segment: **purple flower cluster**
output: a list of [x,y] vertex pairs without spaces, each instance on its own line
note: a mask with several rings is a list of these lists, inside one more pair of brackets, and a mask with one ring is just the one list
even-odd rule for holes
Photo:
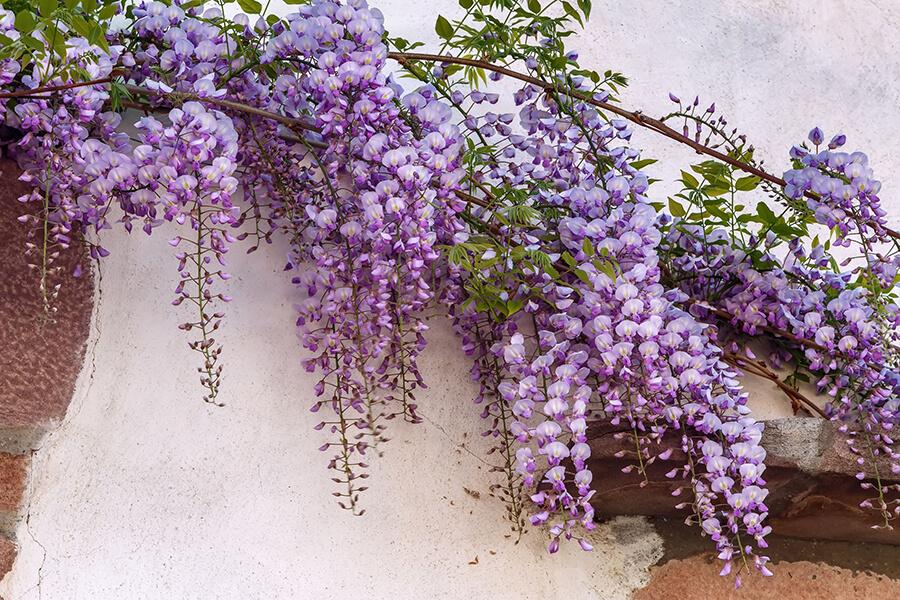
[[[701,297],[701,286],[710,295],[707,301],[731,315],[730,324],[740,332],[753,336],[767,329],[782,331],[790,338],[780,337],[780,346],[767,358],[771,365],[796,364],[796,355],[787,349],[793,347],[802,359],[799,365],[814,375],[816,390],[830,399],[826,410],[848,436],[849,448],[860,456],[858,478],[876,480],[862,484],[868,489],[876,489],[878,496],[863,503],[867,507],[874,507],[888,520],[897,514],[897,501],[884,495],[897,486],[883,484],[881,480],[886,473],[878,471],[882,455],[886,458],[894,475],[900,473],[899,458],[892,431],[900,419],[900,379],[884,340],[897,344],[899,323],[896,307],[886,308],[884,315],[877,314],[863,288],[846,289],[846,279],[829,271],[804,268],[797,263],[788,270],[757,271],[731,253],[720,249],[720,255],[711,260],[711,266],[701,265],[699,261],[675,261],[684,288],[695,297]],[[727,291],[695,284],[713,279],[733,282]],[[697,243],[686,234],[679,234],[679,242],[683,247]],[[700,315],[708,314],[704,308],[696,305],[695,310]]]
[[[434,89],[426,87],[407,95],[383,73],[386,58],[381,15],[361,2],[347,4],[323,1],[300,9],[268,45],[265,56],[269,61],[297,57],[314,65],[294,81],[315,113],[315,125],[326,147],[313,158],[320,172],[311,175],[301,192],[300,207],[306,217],[303,232],[294,245],[290,262],[302,272],[295,279],[309,297],[298,305],[302,342],[315,355],[305,363],[324,374],[316,393],[332,392],[329,400],[316,402],[314,410],[331,405],[336,419],[324,422],[339,438],[321,449],[338,448],[332,464],[347,485],[345,507],[356,509],[355,467],[353,454],[363,454],[368,446],[383,439],[384,420],[398,414],[416,423],[415,390],[424,385],[415,361],[425,344],[426,325],[420,315],[434,296],[431,268],[436,259],[437,228],[461,228],[454,217],[460,206],[453,193],[462,177],[459,128],[449,123],[450,109],[438,100]],[[290,94],[281,79],[278,94]]]
[[[672,459],[671,452],[653,452],[667,431],[681,440],[685,463],[669,474],[685,478],[692,493],[693,520],[714,538],[727,573],[735,559],[748,557],[766,575],[766,558],[753,553],[752,544],[765,548],[765,450],[759,446],[763,426],[750,417],[745,395],[707,327],[677,305],[685,296],[661,286],[658,248],[661,238],[658,215],[646,197],[648,178],[631,166],[639,154],[625,144],[631,135],[624,123],[602,121],[598,113],[584,102],[549,97],[530,85],[515,93],[523,135],[504,130],[512,120],[506,115],[469,116],[466,123],[477,136],[508,138],[509,146],[496,158],[486,183],[496,186],[533,182],[535,194],[526,206],[556,206],[563,215],[554,225],[559,237],[549,242],[544,232],[522,227],[502,227],[500,231],[527,253],[542,250],[561,275],[553,278],[546,269],[526,266],[527,285],[510,288],[507,273],[515,257],[493,249],[472,258],[482,271],[456,274],[459,288],[473,287],[466,279],[484,278],[522,303],[523,310],[492,327],[488,309],[470,305],[452,312],[466,352],[474,356],[473,376],[482,384],[479,399],[492,423],[489,433],[501,440],[500,448],[513,456],[516,475],[507,495],[514,495],[516,483],[526,487],[536,508],[530,522],[551,527],[550,552],[556,551],[562,538],[576,538],[585,550],[592,547],[585,533],[594,528],[588,428],[592,417],[605,416],[638,448],[636,469],[644,476],[649,462]],[[606,157],[607,168],[584,159],[600,154]],[[474,105],[492,99],[475,93]]]
[[[136,148],[121,128],[121,115],[107,110],[110,93],[103,85],[73,87],[57,95],[40,94],[38,98],[18,102],[5,116],[5,122],[25,133],[14,152],[24,171],[22,179],[33,184],[33,191],[21,201],[36,207],[20,219],[32,225],[33,235],[46,238],[29,242],[29,251],[36,255],[46,307],[50,311],[60,284],[52,284],[51,277],[58,274],[52,264],[57,253],[75,243],[87,243],[94,259],[109,254],[92,236],[119,223],[129,232],[137,222],[147,234],[166,221],[189,225],[194,232],[174,237],[173,247],[186,240],[192,250],[176,254],[180,275],[175,304],[188,299],[198,306],[197,317],[181,325],[184,330],[199,329],[200,335],[190,346],[205,355],[200,378],[209,392],[206,399],[212,402],[217,393],[220,370],[215,361],[221,350],[211,335],[223,315],[212,308],[214,302],[228,297],[211,292],[212,281],[229,277],[221,268],[238,211],[230,201],[239,184],[233,175],[237,165],[238,141],[231,119],[194,101],[169,111],[170,127],[149,116],[138,123],[139,134]],[[111,45],[108,54],[79,37],[67,39],[67,61],[83,69],[91,80],[110,76],[116,64],[133,64],[131,56],[122,54],[122,45]],[[21,81],[28,88],[67,83],[39,61]],[[168,12],[182,14],[176,6]]]
[[[32,185],[32,192],[19,199],[28,207],[20,220],[30,226],[27,252],[40,276],[40,290],[47,312],[55,311],[53,304],[59,289],[59,268],[53,265],[58,253],[67,249],[91,228],[98,229],[105,226],[105,211],[91,195],[92,176],[84,156],[92,143],[108,144],[118,149],[127,143],[127,136],[117,131],[120,121],[119,115],[102,110],[109,94],[100,84],[67,90],[58,95],[48,95],[0,105],[0,123],[18,129],[23,137],[15,146],[14,153],[23,171],[21,179]],[[89,46],[83,38],[70,38],[66,45],[67,60],[86,71],[91,79],[109,76],[120,48],[113,46],[108,54]],[[63,79],[49,76],[46,64],[35,64],[29,73],[21,73],[17,61],[7,60],[1,65],[0,84],[11,83],[18,75],[26,89],[48,84],[62,84]],[[90,253],[95,259],[108,253],[100,246],[91,244]],[[2,16],[0,23],[7,23],[8,17]]]
[[796,199],[804,199],[818,222],[838,232],[834,244],[849,247],[855,245],[864,250],[868,268],[885,290],[893,289],[900,266],[900,253],[888,259],[877,252],[878,245],[891,242],[886,230],[887,212],[881,207],[878,193],[882,185],[874,176],[866,155],[858,151],[850,153],[838,150],[846,142],[846,135],[834,136],[826,147],[822,147],[824,136],[820,129],[816,128],[808,134],[814,150],[801,146],[792,147],[791,156],[799,166],[785,173],[785,194]]
[[[14,81],[15,78],[21,70],[21,66],[18,61],[11,59],[2,59],[0,62],[0,89],[4,88]],[[0,33],[11,40],[16,40],[20,37],[19,32],[15,28],[15,14],[11,11],[5,9],[0,6]],[[3,113],[5,113],[7,100],[0,98],[0,124],[3,120]]]
[[[866,489],[874,489],[876,495],[862,503],[864,507],[877,509],[887,522],[900,513],[900,502],[886,494],[898,487],[884,483],[883,460],[894,474],[900,473],[900,456],[895,447],[893,429],[900,420],[900,389],[895,346],[900,340],[900,310],[891,300],[899,255],[881,255],[873,249],[888,242],[884,216],[876,195],[879,186],[861,153],[837,153],[845,138],[836,135],[827,148],[815,153],[796,146],[791,156],[806,167],[786,172],[786,193],[794,199],[804,198],[816,221],[833,229],[836,244],[859,250],[866,262],[846,272],[837,271],[832,258],[821,244],[807,249],[796,239],[777,249],[780,240],[769,230],[761,245],[754,235],[744,247],[721,229],[706,231],[699,225],[679,221],[669,228],[667,243],[678,249],[670,262],[684,292],[730,314],[730,323],[738,332],[752,336],[774,331],[781,342],[767,359],[775,367],[788,363],[812,373],[817,391],[830,399],[825,409],[847,435],[850,450],[859,455],[859,477]],[[808,137],[816,147],[824,143],[822,132],[815,128]],[[695,305],[694,312],[705,317],[709,314],[705,308]],[[787,253],[788,261],[781,260],[779,252]]]
[[[301,292],[296,320],[308,370],[320,373],[313,410],[331,412],[317,427],[333,434],[326,443],[341,505],[359,514],[368,450],[383,441],[387,419],[421,420],[415,393],[425,385],[416,362],[425,346],[425,309],[443,303],[474,365],[471,372],[505,478],[497,489],[518,532],[529,522],[549,530],[551,553],[567,538],[590,551],[596,474],[591,472],[590,424],[602,417],[633,450],[626,472],[636,471],[644,486],[650,463],[672,460],[677,496],[688,491],[689,519],[714,541],[726,575],[736,564],[738,579],[748,564],[766,575],[766,508],[765,451],[760,445],[763,426],[752,418],[721,330],[708,325],[715,318],[703,300],[743,335],[785,331],[794,346],[772,353],[771,362],[802,361],[861,457],[860,479],[878,494],[868,502],[888,518],[899,510],[874,470],[883,456],[900,472],[892,432],[900,414],[900,376],[889,344],[899,342],[900,309],[891,300],[900,258],[876,250],[889,240],[876,182],[863,154],[839,152],[843,135],[824,147],[819,129],[809,135],[814,148],[794,147],[785,192],[835,233],[836,244],[860,248],[867,261],[849,273],[835,272],[826,246],[789,243],[782,262],[771,230],[741,246],[727,231],[667,218],[654,209],[626,121],[607,118],[584,98],[608,99],[586,76],[552,72],[535,56],[524,61],[531,74],[579,91],[573,95],[529,84],[512,94],[518,113],[496,111],[500,94],[449,87],[448,70],[436,66],[433,83],[407,93],[388,74],[383,15],[360,0],[315,0],[280,20],[238,16],[224,28],[221,11],[176,2],[142,1],[133,8],[134,26],[108,36],[108,53],[75,36],[66,41],[67,60],[95,79],[124,71],[124,81],[142,87],[140,108],[168,116],[140,118],[135,141],[124,133],[108,87],[93,84],[0,104],[0,119],[24,133],[14,152],[34,190],[22,200],[34,208],[22,218],[39,238],[30,240],[48,308],[53,302],[54,255],[77,242],[86,242],[95,258],[107,255],[96,235],[116,224],[150,233],[161,225],[173,226],[179,277],[174,304],[194,305],[196,316],[181,326],[198,334],[190,346],[204,355],[200,376],[214,403],[222,374],[214,334],[222,318],[213,284],[228,279],[224,255],[238,238],[265,242],[282,233],[291,243],[286,269]],[[0,62],[0,90],[72,83],[41,58],[24,67],[12,59]],[[674,115],[696,123],[696,140],[714,107],[701,114],[697,101]],[[0,33],[15,39],[14,17],[0,8]],[[680,444],[680,452],[659,449],[665,437]]]

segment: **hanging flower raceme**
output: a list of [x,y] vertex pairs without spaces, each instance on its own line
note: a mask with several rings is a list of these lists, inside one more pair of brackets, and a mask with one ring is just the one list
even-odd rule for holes
[[[19,199],[30,211],[19,219],[30,227],[27,254],[34,259],[33,266],[39,275],[39,288],[47,314],[56,311],[54,304],[61,284],[59,268],[53,265],[59,253],[80,242],[87,231],[98,231],[107,227],[108,190],[94,179],[90,158],[97,144],[120,151],[127,147],[127,136],[118,130],[121,120],[118,114],[104,111],[104,105],[110,96],[102,84],[64,90],[58,94],[38,94],[4,108],[0,103],[0,123],[19,130],[22,137],[14,146],[13,152],[23,171],[20,179],[32,185],[31,193]],[[90,80],[109,76],[121,48],[111,45],[109,53],[91,46],[82,38],[70,38],[66,43],[66,60],[84,70]],[[46,58],[33,64],[29,74],[20,74],[18,64],[10,59],[3,62],[6,75],[0,76],[8,84],[18,73],[28,88],[65,84],[61,76],[53,75]],[[101,245],[89,244],[90,254],[95,259],[109,254]],[[75,275],[83,268],[78,264]]]
[[[11,59],[0,59],[0,89],[4,89],[12,83],[21,70],[21,65],[18,60]],[[19,33],[15,28],[15,13],[0,6],[0,34],[13,41],[17,40],[21,37]],[[6,118],[6,99],[0,98],[0,126],[2,126]]]
[[[805,200],[816,220],[834,231],[834,244],[858,251],[863,258],[851,271],[837,275],[827,272],[828,261],[821,247],[813,246],[809,258],[800,244],[793,247],[799,261],[810,263],[809,280],[814,284],[821,280],[827,293],[813,292],[814,302],[807,301],[802,322],[798,319],[790,323],[799,337],[816,341],[816,346],[804,350],[812,371],[820,373],[816,388],[832,398],[829,408],[832,417],[849,437],[849,446],[865,466],[857,475],[866,489],[874,489],[875,496],[863,502],[863,506],[881,511],[885,524],[900,514],[900,485],[885,485],[879,464],[884,456],[893,475],[900,473],[900,454],[895,447],[893,429],[900,421],[900,367],[896,345],[900,340],[900,311],[892,299],[898,284],[897,275],[900,268],[900,251],[885,250],[895,243],[886,230],[887,220],[878,195],[882,183],[876,180],[865,153],[840,151],[847,137],[837,134],[825,147],[823,131],[815,127],[808,136],[812,148],[796,145],[790,152],[797,168],[785,173],[785,193],[798,200]],[[854,280],[861,285],[849,286]]]
[[125,184],[140,188],[131,194],[125,215],[136,214],[144,217],[144,230],[149,231],[164,220],[189,225],[192,233],[179,234],[169,243],[180,250],[176,255],[180,277],[173,305],[188,301],[196,306],[197,318],[180,325],[185,331],[198,331],[198,339],[190,344],[192,348],[202,354],[201,381],[208,390],[207,402],[216,402],[222,367],[216,363],[222,350],[213,337],[224,315],[215,306],[217,302],[228,302],[229,296],[211,290],[215,281],[229,279],[224,256],[235,239],[230,231],[239,213],[231,198],[239,186],[235,176],[238,137],[230,118],[217,111],[210,111],[198,102],[186,102],[181,109],[173,109],[169,114],[170,126],[165,126],[154,118],[144,118],[138,123],[141,145],[135,147],[133,179]]
[[[815,375],[816,390],[830,400],[824,409],[848,437],[849,448],[859,456],[860,471],[857,475],[865,489],[872,489],[876,495],[862,503],[864,508],[874,508],[882,514],[886,525],[898,512],[898,500],[889,496],[897,486],[885,483],[883,456],[893,474],[900,472],[892,431],[900,416],[898,401],[897,353],[890,347],[898,342],[898,308],[889,300],[900,254],[875,250],[891,245],[884,214],[876,194],[879,188],[864,154],[840,152],[845,136],[837,136],[822,150],[824,136],[815,128],[808,137],[816,152],[800,145],[790,152],[799,167],[785,173],[787,197],[804,202],[816,221],[832,230],[835,244],[858,250],[865,261],[844,260],[843,266],[854,264],[852,269],[841,272],[822,244],[805,248],[797,239],[787,244],[788,260],[783,268],[775,249],[781,241],[770,231],[763,231],[760,245],[753,235],[745,247],[723,230],[704,231],[700,226],[676,221],[669,229],[669,240],[680,252],[671,260],[682,289],[694,298],[701,298],[731,315],[730,324],[751,337],[767,330],[782,331],[797,347],[793,354],[783,346],[774,350],[766,360],[775,367],[793,363]],[[700,314],[708,314],[703,307],[695,307]]]
[[332,465],[341,472],[349,509],[357,506],[351,466],[350,454],[363,454],[371,444],[383,441],[384,420],[396,414],[385,402],[395,403],[406,418],[416,422],[414,390],[424,384],[415,362],[424,345],[425,322],[418,316],[433,297],[429,268],[437,258],[435,222],[451,220],[456,207],[451,195],[461,177],[459,131],[448,123],[449,111],[427,90],[401,98],[401,90],[382,73],[386,55],[380,14],[359,3],[351,7],[332,2],[317,2],[289,18],[290,29],[277,34],[265,54],[270,61],[295,55],[316,64],[296,82],[305,92],[316,118],[315,126],[326,146],[311,159],[321,173],[308,182],[301,207],[307,218],[294,246],[290,263],[302,271],[296,280],[311,297],[299,305],[302,343],[316,355],[306,363],[324,373],[318,391],[333,390],[332,400],[316,402],[314,409],[330,404],[338,420],[325,422],[340,439],[321,448],[339,448]]
[[[900,258],[877,194],[880,186],[863,154],[839,151],[845,139],[811,131],[809,145],[793,148],[783,191],[769,189],[797,218],[746,214],[733,201],[731,222],[720,196],[758,185],[721,166],[699,165],[704,181],[683,175],[692,199],[706,198],[699,214],[661,213],[627,122],[603,114],[622,76],[593,74],[578,67],[577,54],[562,50],[564,17],[521,28],[518,13],[509,22],[515,47],[489,33],[476,39],[479,53],[524,63],[529,82],[511,94],[517,112],[500,112],[501,94],[469,86],[482,72],[449,62],[423,70],[420,58],[389,53],[387,44],[409,44],[386,36],[381,13],[361,0],[314,0],[282,18],[224,17],[220,7],[143,0],[128,6],[126,27],[92,28],[87,40],[59,27],[65,43],[45,43],[46,23],[29,36],[47,49],[0,59],[0,89],[16,92],[0,99],[0,123],[19,131],[10,148],[34,190],[26,196],[29,248],[48,312],[57,296],[57,253],[84,242],[95,259],[107,254],[98,236],[115,225],[150,233],[169,226],[180,273],[174,301],[194,311],[182,328],[192,332],[208,401],[217,403],[221,374],[216,336],[228,297],[215,286],[228,278],[225,255],[237,240],[250,240],[249,252],[283,234],[290,245],[286,267],[298,289],[297,326],[308,370],[319,374],[313,411],[327,413],[317,427],[331,433],[320,449],[329,453],[340,505],[360,515],[369,452],[380,451],[388,419],[423,420],[416,394],[426,384],[417,362],[426,345],[426,310],[443,304],[467,354],[499,479],[491,490],[505,502],[513,530],[520,535],[528,522],[549,532],[551,553],[567,538],[590,551],[599,474],[591,471],[590,435],[598,419],[612,425],[635,459],[623,469],[646,484],[649,464],[669,460],[688,519],[714,540],[725,573],[753,568],[766,575],[767,495],[761,425],[752,418],[738,378],[744,340],[773,335],[789,340],[765,358],[773,366],[789,364],[814,376],[817,389],[831,398],[827,409],[860,457],[860,478],[886,522],[900,509],[879,469],[900,470],[892,433],[900,415],[896,286]],[[682,119],[695,147],[702,140],[740,160],[753,160],[742,135],[724,133],[725,118],[672,97],[680,109],[661,120]],[[389,73],[389,55],[424,84],[407,93]],[[0,33],[17,48],[16,16],[0,7]],[[119,112],[125,105],[145,112],[130,137]],[[802,242],[808,228],[823,225],[831,231],[829,242]],[[860,253],[838,266],[829,253],[834,244]],[[680,452],[661,449],[664,438],[680,443]]]
[[[631,137],[623,122],[603,123],[595,110],[583,103],[548,97],[529,85],[516,93],[524,136],[502,130],[511,119],[491,114],[466,119],[471,130],[487,139],[508,135],[512,144],[497,160],[485,184],[515,186],[528,180],[538,195],[528,206],[547,204],[565,215],[545,230],[559,232],[555,242],[524,224],[500,225],[510,244],[547,251],[557,276],[535,267],[518,274],[527,284],[501,301],[519,301],[524,308],[501,327],[491,324],[490,309],[454,310],[454,323],[475,363],[472,374],[481,384],[480,401],[495,409],[483,412],[494,424],[489,432],[501,439],[509,437],[517,479],[507,478],[530,489],[531,500],[537,508],[530,522],[549,526],[552,553],[563,538],[576,538],[584,549],[592,548],[586,534],[594,527],[588,438],[590,419],[603,414],[637,443],[640,476],[650,461],[669,459],[671,452],[654,454],[653,449],[667,430],[680,437],[687,464],[670,475],[684,475],[693,494],[693,518],[715,540],[727,572],[737,559],[742,569],[749,557],[757,568],[768,575],[765,557],[752,554],[748,539],[765,548],[765,453],[759,445],[762,426],[749,417],[745,395],[704,324],[676,306],[683,296],[660,285],[658,215],[646,199],[647,178],[629,164],[640,156],[622,143]],[[466,288],[466,277],[476,282],[471,289],[490,284],[503,290],[512,255],[493,249],[471,259],[474,265],[458,286]],[[473,98],[476,103],[492,100],[484,95]],[[610,168],[597,166],[602,159]]]

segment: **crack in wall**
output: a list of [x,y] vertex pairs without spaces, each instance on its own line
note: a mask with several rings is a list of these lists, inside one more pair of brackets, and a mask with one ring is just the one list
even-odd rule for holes
[[[78,394],[77,402],[74,396],[58,425],[47,430],[36,447],[30,450],[28,477],[25,494],[26,501],[23,518],[26,530],[32,542],[41,549],[41,561],[37,571],[37,582],[13,600],[19,600],[36,589],[40,600],[42,599],[42,587],[45,567],[49,554],[47,548],[37,537],[31,526],[32,510],[35,497],[35,487],[36,473],[39,467],[36,460],[38,454],[52,443],[53,438],[79,415],[92,389],[97,369],[97,346],[101,337],[100,314],[103,298],[103,279],[102,268],[99,262],[94,262],[92,270],[96,281],[91,320],[92,324],[93,338],[87,341],[88,349],[86,353],[90,365],[87,371],[87,379],[82,393]],[[16,569],[17,559],[10,573]],[[5,596],[0,596],[0,600],[7,600]],[[76,391],[81,387],[76,384]]]
[[443,434],[443,436],[456,446],[457,448],[462,450],[486,466],[493,468],[497,468],[497,466],[489,462],[468,448],[464,442],[456,442],[453,438],[446,430],[446,429],[437,422],[433,420],[419,410],[417,408],[417,414]]

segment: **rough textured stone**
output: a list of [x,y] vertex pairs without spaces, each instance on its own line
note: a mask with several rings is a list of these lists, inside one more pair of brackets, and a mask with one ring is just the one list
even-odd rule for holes
[[735,590],[732,577],[719,577],[720,563],[711,553],[682,560],[674,560],[652,570],[650,583],[642,589],[636,590],[633,596],[634,600],[668,600],[675,597],[681,600],[707,600],[714,597],[718,600],[753,598],[788,598],[794,600],[818,600],[822,598],[883,600],[900,597],[900,581],[867,572],[860,572],[828,565],[803,561],[775,563],[772,568],[777,576],[766,578],[754,575],[743,579],[743,589]]
[[16,558],[18,550],[16,543],[12,540],[4,536],[0,536],[0,579],[11,570]]
[[[9,445],[0,448],[19,451],[34,444],[33,429],[62,418],[70,400],[83,359],[85,342],[88,336],[92,304],[93,282],[89,274],[77,279],[67,278],[61,289],[56,304],[58,310],[54,322],[46,322],[34,272],[28,268],[24,254],[26,229],[17,219],[27,208],[16,199],[28,189],[18,178],[19,171],[11,160],[0,160],[0,257],[0,344],[0,442],[8,441]],[[74,251],[60,255],[58,263],[70,274],[77,258]]]
[[768,454],[767,465],[784,464],[797,467],[809,471],[815,471],[819,469],[823,449],[830,442],[832,428],[831,424],[819,418],[789,418],[766,421],[765,440],[765,447]]
[[27,486],[28,470],[30,463],[30,455],[25,455],[5,453],[0,453],[0,534],[14,535]]
[[[832,423],[818,419],[798,417],[768,421],[762,442],[768,453],[766,479],[770,494],[767,501],[771,526],[782,535],[804,538],[859,541],[900,544],[900,529],[873,529],[880,521],[877,513],[860,509],[858,505],[870,495],[860,487],[855,475],[859,469],[842,436]],[[616,429],[605,423],[596,423],[597,434],[591,441],[591,469],[603,477],[595,477],[595,495],[593,504],[599,516],[629,515],[683,516],[684,512],[674,508],[680,500],[671,495],[683,484],[682,480],[670,480],[664,475],[683,460],[679,440],[673,436],[662,439],[661,446],[674,449],[670,461],[652,463],[646,468],[648,481],[642,486],[634,473],[622,473],[623,466],[637,461],[631,436],[616,440]],[[891,472],[886,464],[882,464],[882,474]]]
[[18,508],[26,485],[27,471],[29,460],[28,456],[0,453],[0,512],[13,511]]
[[[826,564],[854,571],[867,571],[900,581],[900,545],[786,537],[774,532],[766,538],[769,545],[764,553],[774,563],[804,561]],[[653,528],[663,540],[664,551],[655,566],[659,566],[674,560],[683,560],[713,552],[714,545],[708,536],[702,536],[698,527],[685,525],[683,520],[663,517],[650,517]]]
[[[19,171],[12,161],[0,159],[0,257],[0,351],[0,535],[0,579],[10,570],[17,555],[17,547],[13,539],[23,508],[31,450],[37,448],[47,428],[64,417],[83,361],[85,344],[89,333],[92,305],[93,283],[90,272],[77,279],[66,276],[55,304],[57,310],[53,320],[46,320],[34,270],[28,269],[28,260],[24,254],[27,229],[16,218],[31,209],[16,200],[28,190],[18,179]],[[60,254],[58,261],[66,273],[71,273],[77,259],[75,251]]]

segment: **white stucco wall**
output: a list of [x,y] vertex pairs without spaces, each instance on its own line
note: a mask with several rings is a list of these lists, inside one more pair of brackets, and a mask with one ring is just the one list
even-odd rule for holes
[[[226,375],[220,398],[228,405],[218,410],[201,402],[195,371],[197,359],[176,327],[183,314],[169,305],[176,272],[165,238],[114,233],[105,240],[113,255],[103,261],[88,357],[67,419],[35,456],[29,518],[18,534],[22,549],[14,571],[0,584],[0,595],[7,599],[242,598],[375,599],[462,598],[626,598],[661,551],[659,537],[640,519],[622,519],[600,527],[593,554],[567,547],[554,557],[546,555],[541,532],[533,532],[516,546],[506,539],[502,506],[486,495],[492,479],[481,459],[485,448],[465,359],[445,324],[435,321],[423,363],[430,389],[419,401],[428,422],[418,427],[394,424],[385,458],[375,461],[365,517],[353,518],[333,504],[326,455],[315,451],[324,438],[311,428],[319,419],[307,411],[315,378],[303,371],[293,325],[293,291],[281,270],[285,247],[276,244],[249,256],[232,251],[231,303],[223,332]],[[849,147],[866,149],[885,184],[883,195],[895,226],[900,226],[900,35],[900,5],[890,1],[752,2],[638,0],[630,3],[595,1],[593,22],[577,42],[585,64],[624,71],[633,81],[623,100],[653,115],[667,110],[669,89],[685,97],[699,91],[753,138],[774,171],[781,171],[788,148],[814,125],[848,134]],[[387,0],[379,3],[392,33],[432,41],[435,14],[455,14],[455,2]],[[677,173],[675,161],[695,158],[668,141],[638,130],[634,142],[667,166],[656,171],[664,177]],[[478,500],[463,492],[464,486],[482,493]]]

